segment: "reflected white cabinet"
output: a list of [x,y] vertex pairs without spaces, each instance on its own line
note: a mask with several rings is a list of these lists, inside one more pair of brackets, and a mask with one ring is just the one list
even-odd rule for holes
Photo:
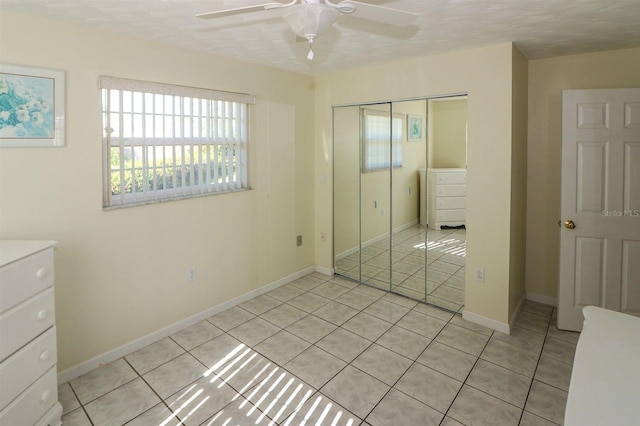
[[1,240],[0,246],[0,425],[13,425],[60,426],[62,407],[57,399],[57,356],[54,299],[53,241],[13,241]]
[[426,169],[419,169],[419,179],[420,197],[419,208],[420,224],[426,226],[427,224],[427,196],[426,173]]
[[428,213],[428,227],[439,230],[443,226],[459,226],[465,224],[466,212],[466,169],[458,168],[430,168],[427,173]]

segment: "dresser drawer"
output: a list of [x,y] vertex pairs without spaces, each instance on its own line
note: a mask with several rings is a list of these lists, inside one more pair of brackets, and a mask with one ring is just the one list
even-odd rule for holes
[[441,222],[464,222],[466,217],[466,209],[459,209],[457,210],[436,210],[436,221]]
[[445,185],[437,187],[435,192],[437,197],[462,197],[466,196],[466,185]]
[[444,184],[466,184],[466,171],[458,171],[456,172],[435,172],[435,181],[437,185]]
[[54,325],[54,296],[53,287],[50,288],[6,312],[0,315],[0,359],[2,361],[33,339],[49,328]]
[[26,300],[30,297],[53,285],[54,279],[53,254],[53,249],[49,248],[17,261],[0,268],[0,314],[1,314],[14,306]]
[[0,364],[0,403],[0,408],[5,406],[50,368],[55,365],[57,360],[55,327],[52,327],[36,339],[24,347]]
[[57,375],[56,368],[52,367],[39,379],[15,399],[6,407],[0,411],[0,425],[4,426],[33,425],[57,402]]
[[436,209],[440,210],[443,209],[466,209],[466,197],[437,197],[436,200]]

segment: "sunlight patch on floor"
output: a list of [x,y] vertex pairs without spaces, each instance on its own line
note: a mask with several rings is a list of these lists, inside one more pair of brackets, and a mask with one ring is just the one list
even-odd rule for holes
[[[349,426],[356,424],[356,418],[344,418],[344,411],[326,397],[316,394],[311,405],[308,404],[316,391],[307,384],[280,367],[268,361],[259,371],[244,382],[234,383],[239,389],[229,403],[242,398],[238,406],[242,410],[240,414],[222,408],[207,424],[233,425],[237,424],[274,425],[282,422],[286,425],[294,424],[335,425],[339,423]],[[265,359],[242,343],[225,355],[202,375],[213,385],[218,379],[221,383],[214,388],[218,389],[230,384],[232,379],[245,371],[255,367],[260,367],[259,362]],[[177,419],[184,421],[194,416],[209,400],[215,396],[214,391],[196,383],[186,389],[175,401],[174,412],[159,425],[164,426]],[[248,390],[249,394],[243,396]]]

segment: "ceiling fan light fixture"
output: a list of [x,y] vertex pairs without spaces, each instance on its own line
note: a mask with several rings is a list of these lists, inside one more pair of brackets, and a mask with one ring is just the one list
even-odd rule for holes
[[283,10],[283,18],[289,25],[294,33],[300,37],[309,39],[310,35],[314,39],[325,31],[335,23],[340,14],[339,10],[333,7],[322,4],[310,4],[302,3]]

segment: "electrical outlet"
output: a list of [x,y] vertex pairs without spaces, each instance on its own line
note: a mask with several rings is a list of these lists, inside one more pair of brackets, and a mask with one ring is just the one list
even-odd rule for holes
[[486,282],[485,281],[485,270],[483,269],[477,269],[476,272],[476,281],[480,283]]
[[302,246],[302,235],[298,235],[296,238],[296,245],[298,246]]
[[187,272],[187,282],[194,282],[196,279],[197,275],[197,271],[195,267],[190,267]]

